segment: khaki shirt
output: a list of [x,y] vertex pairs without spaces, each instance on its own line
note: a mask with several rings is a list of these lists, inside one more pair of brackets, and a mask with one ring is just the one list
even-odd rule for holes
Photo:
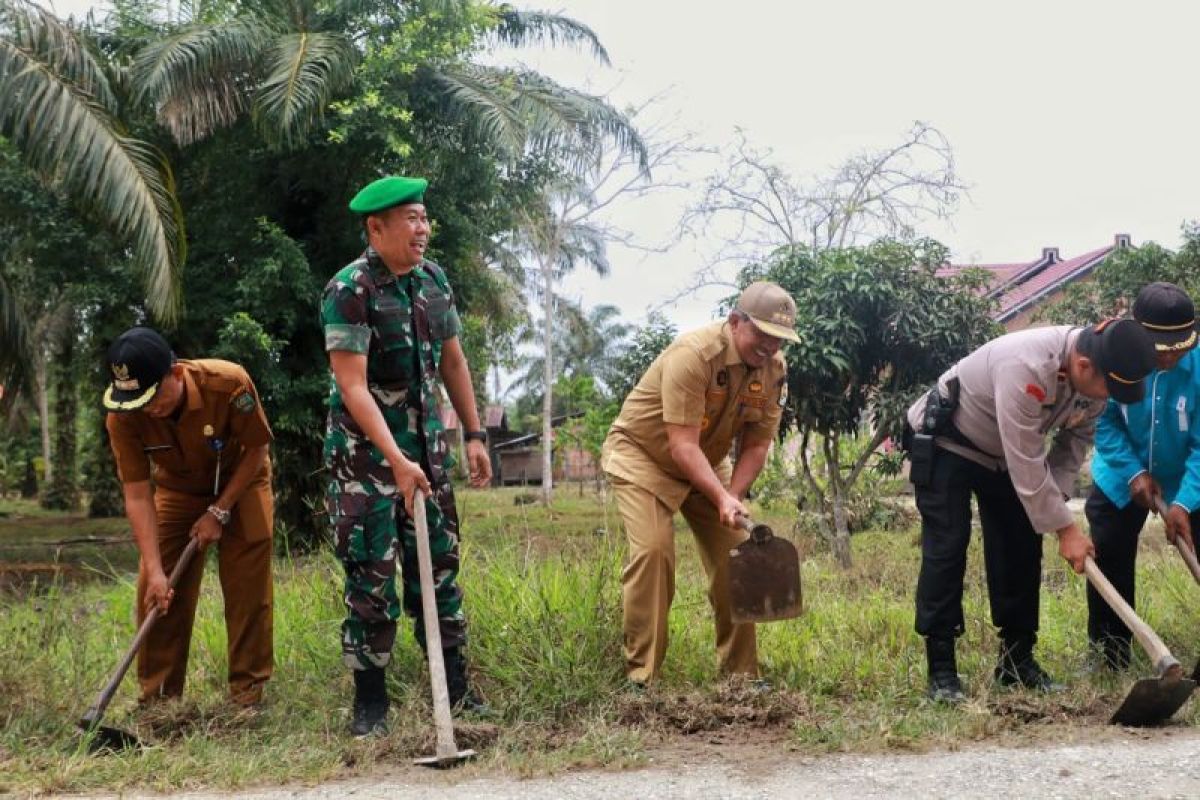
[[679,337],[655,360],[626,399],[606,439],[601,462],[604,471],[650,491],[672,510],[679,509],[692,487],[670,454],[665,423],[700,428],[699,447],[725,484],[731,475],[728,457],[734,440],[740,435],[743,442],[771,440],[778,431],[786,383],[786,364],[780,352],[762,368],[748,368],[737,352],[727,323],[714,323]]
[[[270,443],[273,437],[253,383],[243,368],[230,361],[206,360],[180,360],[186,395],[178,420],[153,418],[141,411],[107,414],[106,424],[121,483],[136,483],[153,478],[157,486],[189,494],[212,495],[218,452],[213,446],[214,440],[223,441],[220,453],[222,486],[231,476],[245,449]],[[269,457],[254,479],[259,480],[269,477]],[[212,436],[204,436],[205,426],[212,426]]]
[[[1088,398],[1074,391],[1067,377],[1068,356],[1081,330],[1065,325],[1024,330],[998,337],[967,356],[939,377],[938,388],[945,396],[947,382],[957,375],[960,385],[960,402],[953,418],[955,427],[978,449],[973,449],[940,436],[936,441],[938,446],[990,467],[1006,470],[1035,530],[1043,532],[1057,531],[1075,521],[1063,495],[1070,494],[1094,436],[1096,420],[1103,412],[1106,401]],[[924,396],[908,410],[908,421],[914,430],[920,431],[924,412]],[[1053,434],[1048,448],[1047,437]]]

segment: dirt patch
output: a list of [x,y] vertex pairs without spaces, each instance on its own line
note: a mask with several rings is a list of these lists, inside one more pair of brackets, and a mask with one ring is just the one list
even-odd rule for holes
[[618,721],[624,725],[666,730],[685,735],[704,733],[737,727],[738,731],[777,727],[786,731],[797,718],[806,716],[809,711],[807,700],[800,694],[777,690],[766,690],[752,681],[734,679],[721,684],[715,691],[678,693],[658,692],[652,689],[642,695],[631,694],[618,702]]

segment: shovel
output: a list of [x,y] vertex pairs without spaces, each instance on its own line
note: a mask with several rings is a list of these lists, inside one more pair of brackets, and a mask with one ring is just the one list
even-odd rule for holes
[[474,749],[459,750],[455,741],[446,676],[441,644],[439,621],[433,583],[433,571],[424,494],[418,489],[414,492],[413,513],[418,556],[423,617],[433,701],[434,719],[437,736],[436,752],[433,756],[414,759],[413,764],[438,768],[450,767],[476,756]]
[[[1195,580],[1200,584],[1200,564],[1195,553],[1183,543],[1179,536],[1172,538],[1172,543],[1177,549]],[[1156,495],[1157,511],[1165,526],[1167,507],[1161,496]],[[1198,661],[1191,675],[1191,679],[1200,683],[1200,661]]]
[[1196,681],[1185,677],[1181,666],[1162,641],[1147,624],[1143,622],[1104,576],[1090,556],[1085,561],[1086,577],[1132,632],[1153,661],[1158,677],[1138,680],[1111,719],[1110,723],[1134,726],[1143,726],[1161,723],[1173,715],[1185,702],[1196,687]]
[[[136,736],[126,731],[100,724],[104,713],[151,628],[161,615],[156,605],[146,615],[129,648],[119,663],[108,683],[100,693],[96,701],[76,724],[82,732],[90,737],[88,745],[90,752],[97,753],[105,750],[114,751],[143,745]],[[169,577],[168,588],[173,589],[199,547],[199,540],[192,538],[176,563]]]
[[798,555],[792,542],[776,537],[768,525],[755,523],[747,517],[739,516],[737,520],[739,527],[749,533],[749,538],[730,550],[729,566],[731,609],[731,618],[734,623],[765,622],[798,617],[802,612],[802,595]]

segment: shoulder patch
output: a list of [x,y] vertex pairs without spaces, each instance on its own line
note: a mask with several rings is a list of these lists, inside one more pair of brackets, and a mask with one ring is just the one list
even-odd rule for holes
[[1028,383],[1025,387],[1025,393],[1035,398],[1040,403],[1044,403],[1046,399],[1046,391],[1040,386],[1033,383]]
[[786,377],[781,377],[778,382],[779,392],[778,405],[782,408],[787,407],[788,395],[788,385]]
[[242,413],[249,413],[253,411],[256,405],[256,401],[254,396],[250,391],[245,391],[231,398],[231,403],[236,410]]

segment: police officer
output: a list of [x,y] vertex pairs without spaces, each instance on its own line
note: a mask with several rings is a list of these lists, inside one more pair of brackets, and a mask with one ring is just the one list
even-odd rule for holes
[[1056,532],[1060,553],[1078,573],[1093,549],[1066,504],[1107,397],[1134,403],[1143,395],[1143,378],[1154,366],[1153,346],[1142,327],[1132,320],[1119,320],[1080,329],[1062,326],[1031,329],[1005,335],[982,346],[942,374],[934,391],[910,406],[906,441],[922,524],[922,560],[916,595],[916,631],[926,638],[930,698],[955,703],[965,699],[955,660],[955,638],[963,632],[962,592],[971,521],[970,499],[975,495],[981,520],[992,621],[1000,629],[1001,649],[994,676],[999,685],[1051,690],[1058,688],[1032,655],[1038,624],[1042,545],[1038,532]]
[[[627,398],[605,441],[601,465],[609,476],[629,544],[628,562],[622,574],[626,673],[632,684],[642,685],[659,675],[668,644],[668,613],[674,594],[675,556],[672,516],[680,510],[692,529],[709,582],[709,596],[716,618],[716,643],[723,673],[758,674],[754,624],[733,624],[730,614],[728,552],[746,537],[736,526],[736,516],[746,514],[744,498],[761,470],[778,429],[786,388],[786,365],[780,349],[784,340],[794,341],[795,303],[779,285],[760,281],[745,288],[727,319],[680,336],[654,361]],[[731,466],[729,456],[735,439],[740,440],[737,462]]]
[[168,343],[150,327],[134,327],[112,342],[107,357],[113,379],[103,396],[107,428],[124,494],[126,512],[141,557],[137,589],[139,624],[152,606],[169,613],[153,626],[137,657],[142,702],[183,694],[191,633],[203,572],[203,557],[193,558],[172,592],[166,578],[192,537],[204,547],[216,543],[228,642],[228,677],[232,701],[242,705],[258,704],[273,669],[271,556],[274,513],[269,452],[272,435],[253,382],[241,366],[222,360],[176,360]]
[[[1189,548],[1193,546],[1192,529],[1200,520],[1200,442],[1195,438],[1200,425],[1200,382],[1200,364],[1196,355],[1197,334],[1194,304],[1188,294],[1174,284],[1158,282],[1144,286],[1133,303],[1133,315],[1154,342],[1158,369],[1146,380],[1148,392],[1140,402],[1124,404],[1110,399],[1097,427],[1095,452],[1092,463],[1094,486],[1085,508],[1096,550],[1096,564],[1131,605],[1135,603],[1135,568],[1139,534],[1149,512],[1156,511],[1160,499],[1170,505],[1165,520],[1168,537],[1180,536]],[[1106,666],[1115,669],[1127,667],[1131,656],[1131,632],[1089,583],[1088,592],[1088,637]]]
[[[359,258],[338,272],[325,287],[321,315],[333,378],[324,457],[330,472],[328,503],[338,555],[345,569],[344,601],[348,612],[342,627],[343,659],[354,675],[355,695],[351,732],[359,736],[385,732],[388,707],[384,670],[390,659],[401,607],[414,618],[417,640],[425,646],[415,534],[411,513],[415,489],[425,494],[442,644],[450,699],[455,708],[486,709],[469,686],[465,656],[466,628],[457,576],[459,567],[459,525],[448,470],[452,463],[438,413],[440,378],[464,427],[471,485],[482,487],[490,483],[491,467],[475,402],[468,365],[459,338],[461,326],[445,271],[424,257],[431,231],[423,200],[427,180],[389,176],[367,185],[351,200],[350,211],[361,214],[369,246]],[[397,562],[402,566],[402,586],[397,584]]]

